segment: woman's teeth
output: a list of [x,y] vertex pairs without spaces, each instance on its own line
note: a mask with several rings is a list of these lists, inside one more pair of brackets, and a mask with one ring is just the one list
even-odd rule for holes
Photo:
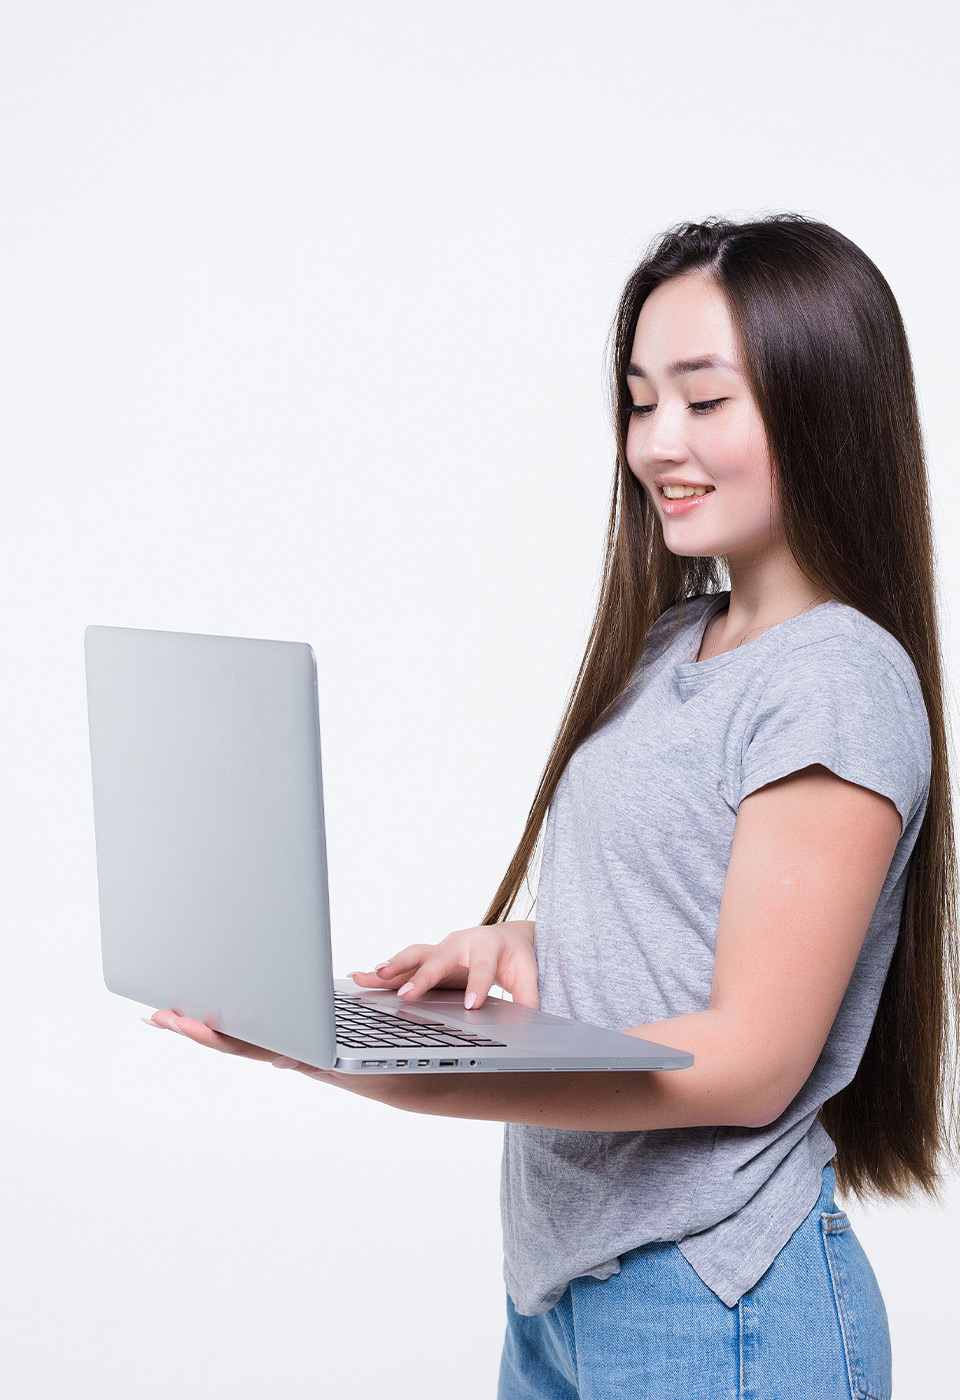
[[661,488],[664,495],[669,499],[678,499],[691,496],[700,496],[715,488],[709,487],[700,487],[678,486],[669,485]]

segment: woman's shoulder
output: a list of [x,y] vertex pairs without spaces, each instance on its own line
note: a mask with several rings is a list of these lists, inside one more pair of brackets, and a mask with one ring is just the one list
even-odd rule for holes
[[916,668],[904,647],[890,632],[870,617],[849,605],[832,599],[809,614],[808,625],[801,629],[784,630],[782,635],[781,658],[783,664],[821,672],[825,680],[836,673],[838,667],[847,672],[854,670],[865,680],[869,677],[897,679],[913,703],[922,706],[922,690]]
[[720,595],[726,598],[727,594],[710,593],[683,598],[665,609],[651,625],[644,641],[644,660],[661,659],[668,654],[672,655],[684,647],[686,640],[696,629],[706,612],[717,600]]
[[707,608],[720,599],[729,600],[729,591],[722,591],[692,595],[681,599],[665,610],[658,621],[681,613],[688,617],[700,616]]
[[701,619],[704,613],[720,598],[727,599],[730,594],[724,593],[707,593],[684,598],[665,609],[651,626],[651,633],[676,627],[692,626]]
[[924,806],[929,788],[932,758],[929,723],[918,675],[904,647],[878,623],[853,608],[833,600],[803,617],[783,624],[773,652],[767,652],[758,680],[758,699],[749,714],[742,751],[739,799],[776,778],[818,763],[840,776],[889,797],[896,805],[905,828]]

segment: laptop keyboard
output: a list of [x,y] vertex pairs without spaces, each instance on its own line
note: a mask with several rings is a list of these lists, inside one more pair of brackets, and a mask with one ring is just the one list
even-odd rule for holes
[[416,1048],[431,1046],[478,1048],[506,1048],[505,1043],[481,1036],[461,1027],[453,1027],[406,1012],[400,1015],[358,1000],[348,994],[335,993],[337,1043],[349,1048],[409,1047]]

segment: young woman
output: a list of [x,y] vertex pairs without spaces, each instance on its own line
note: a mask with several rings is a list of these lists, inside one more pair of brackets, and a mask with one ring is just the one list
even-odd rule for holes
[[[895,301],[879,271],[857,247],[825,225],[789,215],[742,224],[714,221],[670,231],[628,280],[615,325],[613,367],[618,457],[602,591],[586,654],[516,854],[482,925],[401,952],[355,981],[414,1001],[431,986],[463,987],[467,1007],[480,1005],[495,981],[519,1001],[693,1051],[696,1064],[680,1072],[347,1079],[275,1057],[164,1010],[152,1019],[215,1048],[253,1056],[412,1111],[505,1122],[502,1191],[509,1310],[500,1400],[882,1397],[891,1396],[891,1355],[885,1310],[874,1275],[833,1191],[936,1194],[941,1157],[954,1147],[942,1094],[956,1062],[947,1028],[957,984],[953,844],[927,487],[907,343]],[[536,921],[509,919],[543,838]]]

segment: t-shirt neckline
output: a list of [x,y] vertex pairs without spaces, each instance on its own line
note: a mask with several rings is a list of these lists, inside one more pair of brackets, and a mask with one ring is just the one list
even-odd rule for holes
[[717,594],[712,603],[705,608],[694,629],[691,645],[682,659],[677,662],[678,673],[684,678],[709,674],[731,663],[751,647],[760,646],[762,650],[770,639],[783,635],[783,630],[818,612],[822,609],[838,605],[836,599],[829,599],[813,608],[805,609],[794,616],[772,626],[750,641],[714,656],[697,661],[697,656],[707,627],[712,618],[728,605],[730,596],[729,589]]

